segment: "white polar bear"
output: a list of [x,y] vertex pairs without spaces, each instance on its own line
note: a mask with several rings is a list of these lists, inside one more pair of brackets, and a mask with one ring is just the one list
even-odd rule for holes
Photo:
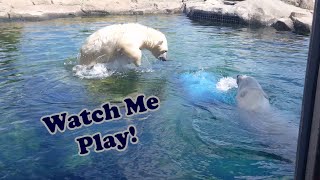
[[240,108],[245,110],[257,112],[264,111],[270,108],[268,97],[258,82],[252,77],[244,75],[238,75],[237,77],[238,91],[236,97],[237,103]]
[[240,118],[241,122],[244,126],[242,127],[246,128],[255,135],[255,139],[264,145],[263,151],[274,154],[276,158],[279,158],[284,161],[294,162],[295,160],[298,129],[296,125],[289,120],[293,116],[289,116],[276,109],[271,107],[267,96],[260,85],[257,80],[252,77],[244,75],[238,75],[237,78],[238,90],[236,98],[238,105],[240,109]]
[[95,32],[87,38],[80,51],[80,65],[93,65],[97,63],[106,63],[115,61],[121,59],[126,59],[126,63],[134,63],[136,66],[140,66],[141,64],[142,49],[147,49],[152,52],[153,55],[160,60],[165,61],[168,59],[166,57],[168,49],[167,40],[164,34],[157,30],[139,24],[133,23],[126,24],[119,24],[107,26]]

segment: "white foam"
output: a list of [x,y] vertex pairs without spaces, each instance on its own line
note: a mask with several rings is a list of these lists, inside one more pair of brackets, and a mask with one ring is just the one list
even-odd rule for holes
[[74,75],[82,79],[103,79],[111,76],[115,74],[124,74],[129,71],[134,71],[142,73],[153,72],[152,66],[148,67],[143,66],[137,67],[136,67],[132,64],[126,64],[122,62],[118,61],[117,61],[113,63],[98,63],[93,66],[79,65],[75,65],[72,69]]
[[216,85],[216,88],[221,91],[227,91],[233,88],[237,88],[238,87],[237,84],[236,79],[235,79],[231,77],[223,77],[223,79],[222,77]]
[[[106,78],[113,75],[114,74],[120,74],[124,73],[128,71],[134,71],[143,73],[146,72],[153,72],[152,65],[149,61],[148,57],[143,53],[144,58],[142,60],[142,65],[139,67],[134,66],[133,63],[128,63],[131,61],[126,57],[124,56],[118,57],[116,61],[105,63],[98,63],[93,66],[79,65],[75,65],[72,69],[74,75],[80,78],[85,79],[101,79]],[[78,61],[76,61],[71,60],[64,63],[67,67],[69,65],[73,65]],[[77,59],[79,59],[79,53]]]
[[91,79],[99,79],[108,77],[115,73],[115,70],[108,70],[106,65],[98,63],[93,66],[79,65],[74,66],[72,70],[73,70],[74,75],[80,78]]

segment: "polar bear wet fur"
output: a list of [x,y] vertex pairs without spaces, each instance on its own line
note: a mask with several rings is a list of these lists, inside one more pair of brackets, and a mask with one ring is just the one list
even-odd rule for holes
[[121,59],[125,58],[128,63],[133,63],[137,66],[140,66],[141,64],[142,49],[146,49],[152,52],[153,55],[158,59],[164,61],[166,60],[166,56],[168,49],[167,40],[164,34],[161,32],[152,28],[135,23],[130,23],[126,24],[119,24],[107,26],[95,32],[87,38],[85,42],[82,46],[80,52],[80,65],[93,65],[97,63],[107,63],[115,61]]
[[268,110],[270,106],[268,97],[264,91],[263,90],[261,86],[256,79],[250,76],[242,75],[238,75],[237,77],[238,91],[236,97],[237,103],[240,108],[245,110],[252,111],[263,111]]

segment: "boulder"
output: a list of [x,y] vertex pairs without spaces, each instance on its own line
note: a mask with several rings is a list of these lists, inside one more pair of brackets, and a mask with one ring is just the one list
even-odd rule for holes
[[[185,13],[192,19],[205,19],[210,20],[216,22],[224,22],[229,23],[250,25],[259,26],[270,26],[274,27],[279,30],[287,30],[300,29],[303,27],[312,27],[307,25],[311,24],[312,18],[311,19],[304,17],[289,17],[294,12],[305,14],[310,14],[310,10],[300,8],[289,4],[279,0],[251,0],[241,1],[236,3],[232,5],[223,3],[225,1],[215,0],[207,0],[209,1],[196,3],[194,2],[190,3],[186,3],[186,8]],[[307,32],[307,28],[301,30]]]
[[273,27],[277,30],[280,31],[290,31],[294,30],[294,26],[292,20],[289,18],[281,18],[277,20],[272,26]]
[[49,0],[31,0],[32,4],[35,5],[48,5],[53,4],[53,1]]
[[2,3],[8,5],[13,8],[20,7],[24,7],[34,5],[31,0],[2,0]]
[[255,24],[259,25],[268,26],[272,25],[277,19],[290,17],[289,16],[292,11],[305,11],[299,8],[292,5],[287,4],[279,0],[248,0],[239,2],[232,6],[224,4],[224,3],[218,0],[214,1],[212,0],[204,3],[195,3],[187,4],[187,8],[190,8],[185,12],[195,11],[200,10],[204,12],[218,13],[226,17],[229,15],[236,16],[243,20],[249,24]]
[[52,4],[58,5],[71,6],[76,5],[80,5],[84,2],[80,0],[51,0]]
[[9,18],[9,14],[8,14],[11,9],[12,8],[8,5],[3,3],[0,3],[0,19],[5,19]]
[[288,4],[295,5],[293,6],[299,7],[300,3],[301,0],[280,0]]
[[313,10],[314,8],[315,0],[280,0],[288,4],[295,5],[293,6],[299,7],[305,9]]
[[94,0],[0,0],[0,20],[16,19],[31,20],[37,20],[61,17],[92,15],[126,14],[143,14],[166,13],[164,14],[177,13],[182,12],[182,8],[183,2],[180,0],[165,1],[143,0],[106,0],[102,1]]
[[307,34],[311,32],[312,23],[313,15],[312,13],[302,13],[292,12],[290,16],[290,18],[293,22],[294,27],[294,31],[300,34]]
[[145,3],[137,4],[136,6],[136,10],[145,12],[148,14],[162,13],[169,14],[175,13],[182,12],[183,6],[181,2],[182,1],[146,1]]
[[224,1],[222,2],[226,5],[235,5],[236,3],[236,1],[232,1],[228,0],[229,1]]
[[89,1],[85,1],[82,5],[82,9],[84,13],[88,15],[97,14],[145,14],[166,13],[164,14],[182,12],[182,5],[183,5],[181,1],[171,1],[167,2],[163,1],[154,1],[142,0],[138,1],[134,0],[114,1],[103,1],[87,0]]
[[123,14],[123,12],[128,11],[126,12],[130,11],[131,7],[130,3],[128,0],[124,1],[104,1],[86,0],[81,6],[81,10],[87,15],[94,15],[113,14]]
[[315,1],[316,0],[300,0],[299,8],[300,7],[306,9],[313,10],[314,9]]
[[10,18],[10,19],[17,20],[32,20],[30,21],[37,20],[41,20],[54,18],[63,17],[72,17],[81,15],[83,13],[81,10],[81,6],[71,6],[51,5],[38,5],[36,6],[30,6],[24,7],[14,8],[9,12]]

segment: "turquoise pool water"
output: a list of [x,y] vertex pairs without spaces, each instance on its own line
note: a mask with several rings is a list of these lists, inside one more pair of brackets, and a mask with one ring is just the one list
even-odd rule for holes
[[[234,179],[251,179],[292,178],[294,171],[295,142],[299,122],[309,38],[287,32],[277,32],[270,28],[254,29],[245,27],[223,26],[206,23],[193,22],[184,16],[174,15],[166,16],[114,16],[95,18],[60,19],[40,22],[3,23],[0,27],[0,154],[0,179],[7,179]],[[121,72],[99,72],[88,74],[74,69],[79,48],[87,36],[101,27],[120,22],[138,22],[158,29],[166,34],[169,45],[169,62],[158,62],[149,52],[144,52],[143,66],[137,69],[133,67]],[[161,101],[161,108],[155,112],[67,132],[50,135],[40,121],[42,116],[60,112],[78,113],[83,108],[93,109],[108,101],[117,103],[128,95],[134,95],[138,93],[158,96]],[[269,97],[277,118],[294,127],[275,135],[268,131],[259,131],[254,124],[262,121],[253,119],[242,121],[235,103],[236,88],[225,92],[219,91],[215,86],[222,77],[234,77],[238,74],[247,74],[255,77],[260,83]],[[123,152],[110,151],[95,153],[82,157],[78,156],[78,148],[74,141],[74,137],[99,132],[107,134],[125,130],[131,123],[137,127],[139,143],[135,145],[130,144],[127,150]]]

